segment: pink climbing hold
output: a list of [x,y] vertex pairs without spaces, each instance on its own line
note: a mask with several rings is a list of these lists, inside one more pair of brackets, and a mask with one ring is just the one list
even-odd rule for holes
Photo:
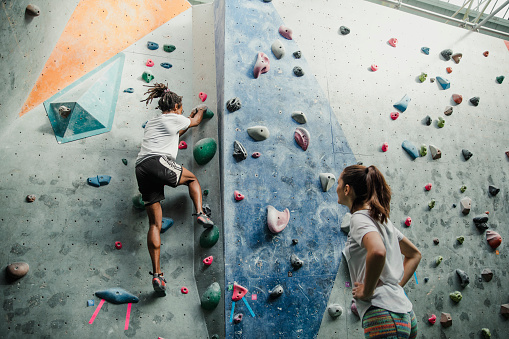
[[396,46],[398,42],[399,41],[395,38],[392,38],[388,41],[391,46],[396,47]]
[[243,318],[243,314],[241,313],[236,315],[235,315],[233,320],[235,324],[237,324],[241,322]]
[[405,225],[408,227],[410,227],[412,222],[412,219],[410,217],[407,217],[406,221],[405,219]]
[[240,300],[247,294],[248,290],[248,289],[234,282],[233,292],[232,299],[235,302]]
[[352,313],[356,315],[356,316],[360,316],[359,315],[358,311],[355,300],[353,299],[352,298],[351,305],[351,309]]
[[179,149],[187,149],[187,143],[184,141],[180,141],[179,145],[178,146]]
[[269,205],[267,207],[267,223],[269,230],[273,233],[278,233],[284,230],[288,223],[290,218],[290,213],[287,207],[282,213],[273,207],[274,206]]
[[306,151],[309,145],[310,140],[310,136],[308,131],[304,128],[300,127],[297,127],[294,134],[294,137],[298,145],[305,151]]
[[122,243],[120,241],[116,241],[115,244],[116,249],[120,250],[122,247]]
[[253,158],[259,158],[261,155],[261,153],[259,152],[254,152],[252,155]]
[[261,52],[259,52],[257,58],[253,71],[254,78],[258,78],[260,74],[267,73],[270,69],[270,61],[268,57],[265,53]]
[[385,152],[388,150],[388,144],[386,141],[382,146],[382,151]]
[[187,287],[183,286],[181,289],[181,293],[184,294],[188,294],[188,292],[189,292]]
[[378,70],[378,65],[374,64],[371,65],[371,70],[374,72]]
[[289,28],[283,25],[279,27],[279,33],[285,38],[289,40],[292,40],[292,37],[293,31]]
[[236,201],[240,201],[244,199],[244,195],[243,195],[239,192],[236,190],[234,192],[234,197]]
[[154,62],[150,59],[148,59],[146,63],[146,66],[151,67],[155,66],[154,65]]
[[208,266],[210,266],[212,264],[213,260],[213,256],[210,256],[206,257],[204,260],[203,258],[203,263]]
[[207,98],[207,94],[203,92],[200,92],[199,95],[199,97],[203,103]]
[[434,325],[436,321],[436,317],[437,318],[435,314],[432,314],[430,318],[428,318],[429,323],[433,325]]
[[400,113],[398,112],[392,112],[391,115],[392,120],[395,120],[399,117]]
[[432,184],[430,183],[426,184],[425,187],[426,191],[430,191],[432,187]]

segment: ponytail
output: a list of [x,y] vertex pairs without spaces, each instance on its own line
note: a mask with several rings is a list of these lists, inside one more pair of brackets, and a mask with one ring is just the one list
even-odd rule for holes
[[151,87],[145,94],[150,94],[147,98],[141,101],[141,103],[145,101],[147,106],[155,98],[160,98],[158,102],[158,108],[163,111],[170,111],[175,109],[175,104],[179,105],[179,108],[182,104],[182,97],[173,92],[168,89],[168,86],[161,83],[155,83],[153,86],[145,85],[145,87]]

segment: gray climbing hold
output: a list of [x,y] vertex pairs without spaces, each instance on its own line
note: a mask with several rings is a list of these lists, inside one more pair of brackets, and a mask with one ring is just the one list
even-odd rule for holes
[[450,88],[450,82],[446,79],[443,78],[439,76],[436,77],[437,82],[441,85],[441,87],[445,90]]
[[343,35],[348,35],[350,33],[350,29],[349,28],[345,26],[341,26],[340,29],[340,33]]
[[449,116],[453,113],[453,107],[451,106],[447,106],[444,112],[444,115]]
[[462,149],[462,154],[465,160],[466,161],[470,159],[473,155],[471,152],[466,149]]
[[462,57],[462,53],[456,53],[451,56],[452,58],[455,62],[457,64],[459,63]]
[[491,269],[487,268],[488,269],[483,269],[483,270],[481,274],[482,278],[487,282],[491,281],[493,277],[493,273]]
[[462,214],[467,215],[468,215],[471,209],[471,200],[469,197],[465,197],[460,200],[460,206]]
[[278,284],[271,290],[269,292],[270,297],[274,299],[279,297],[283,294],[284,290],[282,286]]
[[416,146],[411,143],[410,141],[406,140],[404,140],[402,144],[402,148],[414,159],[418,158],[419,156],[419,152]]
[[303,265],[303,261],[301,259],[300,260],[296,254],[292,254],[290,260],[292,265],[294,269],[298,269],[302,267]]
[[26,8],[26,13],[31,16],[39,16],[40,14],[40,9],[37,5],[29,4]]
[[279,40],[277,40],[272,44],[271,49],[273,53],[277,59],[281,59],[285,54],[285,49],[281,41]]
[[226,105],[229,112],[232,113],[240,109],[242,105],[240,99],[239,100],[238,96],[227,101]]
[[334,174],[330,173],[321,173],[320,172],[319,177],[323,191],[326,192],[335,184],[336,180]]
[[291,117],[297,122],[301,124],[305,124],[307,122],[307,118],[305,114],[301,111],[294,111],[293,113],[292,111]]
[[134,303],[138,303],[139,301],[138,297],[125,290],[121,288],[116,287],[96,292],[95,295],[99,298],[103,299],[111,303],[115,304]]
[[350,232],[350,225],[351,215],[348,211],[343,217],[341,225],[341,230],[347,234]]
[[394,107],[400,111],[403,112],[406,110],[411,99],[410,98],[406,93],[403,98],[392,106]]
[[490,195],[495,196],[500,192],[500,189],[492,185],[489,186],[489,191]]
[[300,59],[302,55],[301,51],[297,51],[293,53],[293,55],[296,59]]
[[257,141],[262,141],[267,139],[270,135],[270,133],[267,127],[263,126],[255,126],[247,128],[247,132],[251,137]]
[[452,318],[450,314],[442,312],[441,315],[440,322],[442,326],[442,327],[446,328],[452,326]]
[[446,49],[442,51],[441,54],[445,60],[449,61],[450,60],[453,53],[454,52],[450,49]]
[[479,105],[480,97],[472,97],[470,100],[470,102],[473,104],[471,105],[477,106]]
[[332,318],[336,318],[342,315],[343,311],[343,308],[338,304],[332,304],[327,307],[327,310],[329,314]]
[[456,269],[456,273],[460,280],[460,284],[462,288],[464,288],[470,283],[469,278],[466,272],[460,269]]
[[245,160],[247,157],[247,152],[243,145],[239,142],[238,141],[234,141],[234,150],[233,155],[236,160],[239,161]]
[[59,107],[58,111],[61,117],[63,118],[67,118],[71,112],[71,109],[68,107],[63,105]]
[[480,214],[482,215],[478,215],[473,218],[473,221],[477,229],[482,232],[483,231],[488,229],[489,228],[487,224],[489,218],[488,214]]
[[303,76],[304,74],[304,73],[303,69],[299,66],[295,66],[293,69],[294,74],[299,77]]
[[29,269],[29,267],[28,263],[22,262],[16,262],[7,266],[6,269],[7,276],[13,280],[22,278],[24,276],[28,273]]
[[436,147],[432,145],[429,145],[430,152],[433,160],[436,160],[441,158],[441,151]]

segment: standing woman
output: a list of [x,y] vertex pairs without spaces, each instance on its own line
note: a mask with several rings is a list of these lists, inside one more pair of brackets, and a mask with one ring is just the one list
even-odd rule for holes
[[351,213],[350,231],[343,253],[347,260],[351,279],[354,283],[352,293],[355,300],[366,338],[417,338],[417,322],[410,301],[405,294],[403,288],[415,271],[421,259],[421,253],[412,242],[396,229],[389,219],[391,191],[380,171],[374,166],[353,165],[345,168],[339,178],[337,187],[338,203],[347,206]]

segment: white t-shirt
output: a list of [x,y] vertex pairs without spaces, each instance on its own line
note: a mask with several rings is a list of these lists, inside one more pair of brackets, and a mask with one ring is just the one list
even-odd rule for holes
[[164,155],[176,159],[178,151],[179,135],[179,131],[188,128],[190,124],[190,119],[181,115],[172,113],[162,114],[151,119],[146,124],[141,149],[137,158],[137,162],[142,159],[150,155]]
[[355,282],[365,283],[366,260],[367,250],[363,247],[362,240],[364,235],[370,232],[378,232],[383,240],[386,250],[386,261],[380,277],[381,284],[376,287],[373,295],[370,301],[364,301],[356,298],[356,303],[359,314],[362,320],[365,313],[371,305],[397,313],[406,313],[412,311],[412,305],[410,301],[406,296],[402,287],[398,284],[401,280],[404,274],[403,261],[399,243],[404,237],[403,233],[396,229],[390,220],[385,224],[381,224],[370,217],[368,210],[360,210],[352,214],[350,224],[350,232],[343,253],[347,261],[352,282],[352,288]]

